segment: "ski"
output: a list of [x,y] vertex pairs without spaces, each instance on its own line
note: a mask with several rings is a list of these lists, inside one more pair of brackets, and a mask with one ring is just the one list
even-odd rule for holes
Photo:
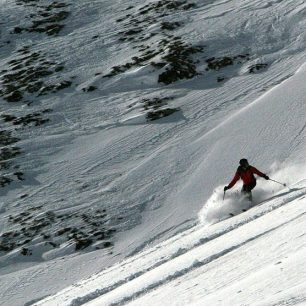
[[229,213],[229,216],[233,217],[234,216],[239,214],[243,212],[246,212],[247,210],[248,209],[243,209],[242,211],[235,214],[233,213]]

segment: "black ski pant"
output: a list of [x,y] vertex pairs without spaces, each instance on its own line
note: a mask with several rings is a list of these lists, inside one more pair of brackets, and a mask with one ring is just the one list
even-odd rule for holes
[[255,188],[256,184],[256,180],[255,180],[249,184],[244,184],[242,187],[241,193],[245,195],[249,198],[250,201],[252,201],[252,195],[251,190]]

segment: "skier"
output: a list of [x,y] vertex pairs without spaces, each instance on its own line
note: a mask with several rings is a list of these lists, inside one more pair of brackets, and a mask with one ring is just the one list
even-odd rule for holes
[[240,178],[242,179],[243,183],[241,193],[247,197],[251,202],[252,200],[252,195],[251,191],[256,185],[256,180],[254,176],[254,174],[256,174],[261,177],[266,178],[264,179],[269,180],[268,176],[249,164],[247,160],[248,159],[242,158],[239,163],[240,165],[237,170],[235,175],[230,184],[224,187],[224,192],[229,189],[233,187]]

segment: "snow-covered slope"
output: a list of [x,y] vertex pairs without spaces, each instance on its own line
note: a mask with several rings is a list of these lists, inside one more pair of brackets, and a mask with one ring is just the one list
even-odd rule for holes
[[[259,1],[255,0],[201,1],[64,1],[60,2],[11,0],[2,5],[0,16],[4,23],[1,33],[0,63],[1,67],[1,166],[0,241],[0,298],[2,305],[21,305],[55,293],[80,280],[89,277],[90,291],[81,284],[58,295],[59,303],[68,295],[68,301],[101,298],[106,302],[127,301],[143,295],[144,287],[158,290],[149,293],[148,300],[153,299],[151,293],[158,292],[154,306],[161,302],[162,296],[159,289],[169,285],[165,292],[172,296],[171,285],[178,286],[177,276],[171,284],[171,275],[191,277],[205,267],[205,256],[221,255],[221,261],[228,259],[236,247],[249,241],[271,247],[264,233],[280,226],[272,235],[282,235],[284,228],[279,224],[288,222],[294,238],[305,223],[303,207],[303,183],[295,184],[304,179],[305,149],[305,1]],[[251,163],[275,179],[286,182],[293,189],[292,193],[273,198],[280,188],[276,183],[259,180],[254,194],[255,204],[272,197],[268,203],[222,223],[211,225],[244,207],[237,199],[238,188],[228,193],[223,203],[221,188],[229,182],[241,157],[247,157]],[[285,299],[291,295],[301,299],[291,282],[285,282],[280,288]],[[217,239],[209,241],[213,246],[207,249],[198,236],[211,236],[217,229],[221,229]],[[125,297],[125,281],[140,276],[142,286],[132,284]],[[296,273],[292,281],[300,280],[302,273],[290,259],[285,264]],[[210,295],[213,300],[222,286],[217,277]],[[110,271],[121,274],[128,261],[132,263],[125,277],[115,278]],[[188,303],[188,279],[184,283],[182,304]],[[181,253],[174,241],[183,245],[183,236],[189,241]],[[155,269],[162,261],[166,266],[163,276]],[[152,246],[156,246],[115,266],[111,266]],[[271,264],[278,258],[275,251],[269,258]],[[202,295],[196,294],[194,302],[201,304]],[[232,238],[244,229],[247,236]],[[247,273],[253,266],[247,265],[241,273]],[[297,262],[301,261],[300,252],[295,252]],[[258,265],[266,253],[259,253]],[[156,252],[164,243],[163,254]],[[262,232],[256,230],[258,222],[262,227]],[[178,270],[180,259],[184,272]],[[218,276],[217,266],[211,273]],[[270,270],[264,266],[263,276]],[[302,249],[302,241],[295,246]],[[224,270],[231,268],[224,263]],[[290,252],[285,246],[284,254]],[[232,303],[243,303],[238,299]],[[282,239],[284,244],[289,236]]]
[[[226,221],[209,226],[207,221],[217,222],[213,218],[206,219],[213,213],[220,218],[227,217],[229,205],[236,205],[236,212],[241,207],[234,197],[224,204],[221,200],[213,202],[214,207],[210,207],[211,202],[206,203],[201,214],[202,223],[164,242],[110,268],[43,301],[36,305],[120,305],[124,304],[139,305],[284,305],[302,305],[306,303],[305,257],[306,253],[305,235],[306,209],[306,183],[305,179],[272,195],[263,190],[257,192],[256,196],[267,197],[248,211]],[[250,119],[251,114],[259,116],[255,110],[272,115],[265,109],[281,110],[280,104],[289,106],[293,110],[302,108],[293,106],[301,102],[305,93],[303,85],[306,75],[305,65],[296,75],[259,99],[253,104],[217,129],[230,129],[232,122],[238,123],[240,128],[244,126],[238,122]],[[282,126],[288,133],[289,125],[283,122],[276,128],[280,136],[282,132]],[[300,151],[297,146],[294,154],[300,154],[297,160],[302,161],[304,149]],[[290,171],[291,178],[299,176],[299,170],[295,168]],[[284,168],[281,172],[283,180],[288,172]],[[292,91],[290,101],[283,95]],[[276,117],[281,120],[282,116],[278,113]],[[278,140],[275,136],[274,149]],[[297,114],[291,114],[299,121]],[[254,131],[262,133],[257,127]],[[278,102],[277,106],[273,105],[273,101]]]
[[200,225],[193,228],[100,273],[34,305],[176,305],[302,305],[306,304],[305,255],[305,219],[305,180],[292,189],[277,196],[260,207],[256,207],[238,216],[213,226],[207,227]]

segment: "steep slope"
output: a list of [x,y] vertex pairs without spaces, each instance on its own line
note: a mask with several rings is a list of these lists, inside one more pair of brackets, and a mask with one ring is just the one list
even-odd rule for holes
[[[227,206],[220,200],[215,202],[213,208],[208,200],[199,216],[203,222],[146,251],[140,253],[99,273],[95,273],[89,278],[35,304],[36,305],[118,305],[126,304],[139,305],[163,305],[165,300],[170,297],[169,305],[184,305],[188,304],[201,305],[241,305],[277,305],[281,303],[303,304],[306,300],[303,262],[305,257],[305,193],[305,179],[273,194],[263,189],[257,191],[257,200],[264,197],[264,201],[247,211],[225,221],[209,226],[207,217],[210,212],[217,209],[220,219],[227,213]],[[225,127],[228,131],[230,126],[240,120],[246,120],[248,116],[256,114],[256,110],[265,111],[264,105],[273,106],[273,101],[279,101],[273,111],[280,111],[285,105],[295,109],[294,105],[301,102],[306,89],[301,85],[305,77],[306,70],[304,65],[295,76],[286,81],[244,110],[215,130],[216,134]],[[289,173],[292,181],[304,176],[300,171],[304,148],[297,146],[294,152],[295,162],[300,168],[284,169],[279,174],[284,180]],[[69,260],[65,259],[60,268],[61,275],[69,271]],[[39,279],[48,278],[51,274],[37,270]],[[284,92],[294,91],[289,100],[285,98]],[[235,205],[239,205],[234,197],[230,201]],[[292,133],[286,125],[286,133]],[[92,256],[92,265],[97,258]],[[82,264],[82,259],[79,258],[78,264]],[[286,103],[279,103],[283,99]],[[282,130],[278,127],[280,135]],[[278,119],[284,118],[278,115]]]
[[[284,303],[302,304],[306,302],[306,287],[304,261],[306,252],[305,243],[305,231],[306,213],[305,206],[306,182],[303,178],[300,182],[292,184],[273,195],[264,189],[256,192],[265,199],[246,212],[228,220],[209,226],[207,218],[212,210],[219,210],[219,217],[228,213],[226,205],[221,199],[215,201],[212,206],[210,200],[205,204],[200,216],[204,222],[156,246],[93,276],[86,280],[42,301],[35,305],[163,305],[166,299],[168,305],[277,305]],[[299,140],[296,146],[291,147],[290,156],[293,167],[289,173],[287,168],[280,170],[279,175],[284,180],[294,182],[304,177],[303,169],[305,148],[302,104],[305,96],[305,89],[303,85],[306,75],[306,67],[304,64],[295,75],[263,96],[218,127],[208,135],[197,141],[206,143],[208,137],[219,140],[223,153],[229,145],[228,137],[223,140],[215,135],[222,135],[224,130],[233,132],[231,141],[237,143],[240,137],[232,127],[237,125],[245,131],[259,133],[262,137],[252,136],[259,140],[268,138],[273,149],[285,153],[285,149],[279,150],[279,145],[283,148],[288,145],[285,140],[292,144],[293,128]],[[265,120],[268,115],[275,130],[269,128],[265,134],[260,127]],[[300,129],[290,123],[290,116],[301,125]],[[262,118],[252,122],[255,126],[250,124],[250,118]],[[234,197],[231,202],[239,207],[237,201]],[[278,137],[284,139],[280,144]]]
[[[206,224],[215,222],[211,215],[219,217],[224,206],[212,209],[214,190],[229,180],[240,157],[244,156],[271,176],[293,183],[302,178],[305,148],[303,70],[291,77],[305,61],[304,17],[305,7],[304,2],[272,1],[179,1],[133,1],[73,2],[23,1],[8,1],[0,14],[6,22],[1,33],[1,98],[3,102],[1,113],[1,163],[2,201],[0,205],[0,268],[1,294],[8,305],[18,305],[58,291],[79,280],[197,224],[199,212],[206,202],[202,218]],[[277,186],[262,184],[259,180],[256,200],[269,196],[278,191]]]
[[271,200],[229,220],[212,226],[206,227],[202,224],[180,234],[158,245],[69,288],[34,305],[198,305],[277,305],[288,303],[303,304],[306,300],[306,288],[304,260],[305,256],[305,223],[306,219],[305,202],[306,189],[304,180],[290,190],[277,195]]

